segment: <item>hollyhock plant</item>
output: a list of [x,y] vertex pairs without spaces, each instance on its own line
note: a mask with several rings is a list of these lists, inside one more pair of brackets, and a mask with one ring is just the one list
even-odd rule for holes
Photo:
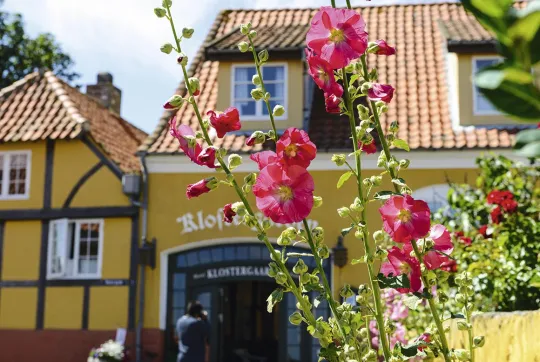
[[256,182],[253,186],[253,192],[256,198],[256,205],[263,213],[267,217],[280,224],[299,222],[309,215],[313,206],[313,198],[314,184],[312,176],[307,172],[305,168],[295,165],[289,166],[278,163],[272,163],[263,168],[259,173]]
[[199,181],[195,184],[191,184],[187,186],[186,195],[188,199],[202,195],[202,194],[210,192],[213,188],[217,187],[217,179],[214,177],[210,177]]
[[272,151],[261,151],[250,155],[250,159],[257,163],[259,171],[260,170],[261,170],[270,164],[279,162],[279,159],[276,153]]
[[418,346],[418,350],[423,351],[426,347],[431,341],[431,336],[429,333],[425,333],[421,335],[416,339],[416,342],[423,342]]
[[205,165],[210,168],[218,168],[216,167],[220,166],[215,164],[216,158],[216,149],[213,147],[208,147],[204,149],[203,149],[199,155],[197,157],[198,164]]
[[310,27],[306,36],[306,40],[307,46],[320,55],[321,58],[328,62],[333,69],[339,69],[345,67],[353,60],[357,59],[366,51],[368,40],[368,35],[365,30],[365,23],[360,14],[353,10],[349,9],[337,9],[330,7],[322,7],[312,19]]
[[393,97],[394,89],[391,85],[385,84],[373,83],[368,90],[367,98],[371,101],[382,101],[386,103],[390,103]]
[[380,272],[386,276],[395,276],[406,275],[409,280],[410,288],[396,288],[397,291],[403,294],[411,292],[421,292],[422,288],[420,265],[418,260],[409,256],[405,251],[395,246],[388,251],[388,261],[382,264]]
[[308,64],[308,72],[313,79],[317,85],[324,93],[328,94],[332,94],[338,97],[341,97],[343,93],[343,89],[341,85],[336,81],[333,69],[327,61],[318,56],[313,54],[311,50],[307,48],[306,51],[306,60]]
[[370,143],[363,143],[359,142],[359,148],[364,152],[367,154],[372,154],[377,152],[377,148],[375,142],[373,141]]
[[189,147],[189,143],[186,137],[195,137],[195,134],[191,127],[184,125],[180,125],[178,128],[176,122],[176,117],[173,117],[169,122],[170,130],[170,134],[174,137],[179,141],[180,147],[185,154],[196,164],[200,164],[198,157],[202,151],[202,148],[199,144],[195,143],[194,147]]
[[371,43],[370,44],[369,51],[377,55],[384,55],[388,56],[396,54],[396,49],[393,47],[389,46],[385,40],[376,40],[375,42]]
[[[425,254],[423,259],[425,264],[428,269],[433,270],[439,269],[442,264],[446,263],[451,259],[447,256],[453,251],[453,245],[450,234],[444,226],[440,224],[437,224],[432,226],[429,236],[427,237],[434,242],[433,249],[429,251]],[[404,249],[407,254],[413,251],[411,244],[405,244]]]
[[414,239],[418,239],[423,237],[430,231],[430,211],[426,202],[420,200],[416,200],[409,195],[402,196],[392,195],[379,210],[383,220],[383,228],[391,237],[395,242],[404,243]]
[[325,104],[326,112],[334,114],[338,114],[342,112],[341,111],[340,104],[342,100],[340,98],[333,94],[325,94]]
[[227,132],[236,131],[241,130],[241,125],[239,117],[239,112],[237,108],[233,107],[229,107],[222,113],[217,113],[214,111],[208,111],[207,114],[210,118],[210,124],[214,127],[219,138],[223,138]]
[[232,206],[233,205],[229,203],[224,206],[223,211],[224,216],[223,217],[223,221],[227,223],[232,223],[233,221],[234,216],[236,216],[236,212],[233,210]]
[[278,158],[282,159],[287,165],[296,165],[307,168],[316,155],[317,150],[315,145],[310,140],[308,135],[305,131],[294,128],[288,128],[280,138],[276,144],[276,151]]

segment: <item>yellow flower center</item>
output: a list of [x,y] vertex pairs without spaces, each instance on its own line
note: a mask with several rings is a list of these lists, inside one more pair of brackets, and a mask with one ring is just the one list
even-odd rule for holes
[[292,199],[293,197],[293,193],[291,188],[287,186],[283,185],[281,186],[280,186],[277,193],[282,201],[288,201]]
[[332,42],[337,43],[343,42],[346,39],[342,30],[336,29],[335,28],[330,31],[330,36],[329,38]]
[[400,272],[403,274],[408,274],[410,273],[411,269],[410,265],[406,263],[402,263],[399,267]]
[[285,154],[290,157],[295,157],[297,153],[298,148],[296,144],[291,144],[285,148]]
[[406,223],[410,221],[412,217],[411,216],[411,212],[405,209],[401,209],[397,217],[401,222]]
[[319,68],[318,73],[318,78],[322,80],[323,82],[327,83],[329,79],[329,75],[325,72],[323,68]]

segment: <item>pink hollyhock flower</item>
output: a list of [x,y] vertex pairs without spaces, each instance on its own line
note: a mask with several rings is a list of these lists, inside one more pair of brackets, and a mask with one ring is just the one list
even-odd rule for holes
[[252,134],[252,136],[248,137],[246,140],[245,144],[250,147],[255,145],[256,141],[256,136],[255,138]]
[[391,276],[407,275],[410,283],[410,288],[396,288],[397,291],[403,294],[411,292],[421,292],[422,288],[420,265],[417,259],[411,257],[402,250],[394,246],[388,252],[388,261],[382,264],[381,267],[380,272],[386,276],[393,275]]
[[509,191],[505,191],[493,190],[488,194],[487,199],[488,204],[496,204],[501,205],[503,201],[513,199],[514,197],[513,193]]
[[444,263],[440,266],[440,270],[448,272],[451,272],[456,273],[458,269],[456,260],[450,259],[448,261]]
[[409,195],[402,196],[392,195],[379,210],[383,220],[383,228],[392,238],[396,242],[404,243],[414,239],[422,238],[430,231],[430,211],[426,202],[420,200],[416,200]]
[[308,48],[306,48],[306,58],[308,65],[308,72],[320,89],[324,91],[324,93],[329,94],[333,94],[338,97],[341,97],[343,93],[343,87],[338,83],[336,81],[333,69],[327,61],[316,55]]
[[198,164],[205,165],[210,168],[218,168],[216,167],[220,166],[215,164],[216,154],[216,149],[213,147],[208,147],[202,150],[202,151],[197,157]]
[[305,131],[294,128],[287,128],[276,144],[276,151],[278,158],[282,159],[287,165],[296,165],[307,168],[312,160],[315,158],[317,150],[315,144],[311,142],[308,135]]
[[389,104],[393,97],[394,89],[391,85],[375,83],[372,83],[371,87],[368,91],[368,99],[371,101],[382,101]]
[[[453,250],[453,245],[450,234],[444,226],[436,223],[431,229],[429,237],[434,243],[433,249],[429,251],[425,254],[423,260],[428,270],[436,270],[443,264],[447,262],[451,259],[443,254],[450,254]],[[407,254],[413,251],[411,244],[404,244],[404,250]]]
[[365,23],[360,14],[353,10],[347,9],[337,9],[330,7],[321,7],[321,9],[316,13],[311,22],[311,26],[306,36],[306,45],[322,57],[321,58],[328,62],[333,69],[339,69],[348,65],[351,61],[360,57],[366,51],[368,39],[368,35],[365,30]]
[[278,163],[272,163],[263,168],[260,172],[252,189],[256,199],[256,205],[263,213],[267,217],[276,223],[284,224],[302,221],[306,217],[308,216],[313,206],[313,198],[314,184],[312,176],[303,167],[294,165],[288,166]]
[[377,50],[373,53],[379,55],[384,55],[388,56],[396,54],[396,50],[395,48],[388,45],[385,40],[376,40],[375,42]]
[[217,187],[217,180],[215,177],[212,177],[201,180],[194,184],[190,184],[187,186],[186,195],[188,199],[199,196],[205,193],[210,192],[213,188]]
[[239,111],[234,107],[229,107],[222,113],[217,114],[216,112],[212,111],[208,111],[207,114],[210,118],[210,122],[212,126],[216,129],[217,136],[222,139],[227,132],[236,131],[241,129],[241,125],[239,117]]
[[232,204],[229,203],[224,206],[223,211],[224,216],[223,217],[223,221],[227,223],[232,223],[233,221],[233,217],[236,216],[236,212],[232,209]]
[[341,111],[340,104],[342,99],[333,94],[329,95],[325,94],[325,104],[326,110],[328,113],[337,114],[341,113]]
[[358,143],[359,148],[364,152],[367,154],[372,154],[376,152],[378,150],[374,141],[370,142],[372,143],[367,144],[359,142]]
[[416,342],[422,342],[422,344],[418,346],[418,350],[423,351],[431,341],[431,335],[428,333],[424,333],[416,339]]
[[517,211],[518,204],[515,200],[511,199],[506,199],[501,202],[501,205],[504,210],[509,213],[513,213]]
[[498,205],[496,208],[491,211],[490,215],[493,223],[498,224],[502,221],[502,211],[500,207]]
[[186,137],[190,136],[194,137],[195,135],[194,131],[189,126],[185,125],[176,126],[176,117],[173,117],[169,122],[170,130],[170,134],[178,140],[180,144],[180,147],[183,151],[194,163],[199,164],[198,157],[201,152],[202,152],[202,148],[199,144],[195,144],[196,147],[190,148]]
[[276,153],[272,151],[262,151],[250,155],[250,159],[257,163],[258,165],[258,169],[261,170],[270,164],[279,162],[279,159]]

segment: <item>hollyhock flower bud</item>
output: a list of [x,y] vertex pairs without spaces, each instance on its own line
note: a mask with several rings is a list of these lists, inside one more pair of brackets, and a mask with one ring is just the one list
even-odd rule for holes
[[234,202],[231,207],[234,212],[240,216],[244,216],[246,212],[245,205],[241,202]]
[[458,349],[453,351],[454,356],[456,357],[458,361],[469,361],[470,359],[470,353],[468,350],[462,349]]
[[382,230],[378,230],[373,233],[373,239],[377,242],[382,242],[384,239],[384,234]]
[[314,196],[313,199],[313,208],[317,208],[323,205],[323,201],[322,197],[318,196]]
[[276,105],[273,110],[273,114],[275,117],[279,117],[285,114],[285,108],[281,105]]
[[370,42],[368,48],[368,52],[371,53],[379,55],[384,55],[388,56],[393,55],[397,52],[395,48],[390,46],[383,40],[378,40],[374,42]]
[[155,14],[158,18],[162,18],[166,16],[166,10],[162,8],[155,8],[154,11]]
[[256,181],[257,174],[255,173],[251,173],[244,177],[244,183],[245,183],[249,185],[253,185]]
[[204,149],[203,149],[201,153],[198,155],[197,159],[199,164],[204,165],[205,165],[210,168],[216,168],[215,162],[216,156],[216,149],[213,147],[208,147]]
[[303,319],[301,315],[298,311],[295,311],[294,313],[290,315],[289,320],[291,324],[295,325],[299,325],[301,324]]
[[186,195],[188,199],[199,196],[202,194],[210,192],[212,189],[216,188],[218,184],[218,180],[214,177],[210,177],[202,180],[194,184],[187,185]]
[[288,165],[296,165],[307,168],[316,155],[317,150],[315,145],[310,140],[308,135],[305,131],[294,128],[287,128],[276,144],[276,155]]
[[233,221],[233,217],[237,215],[235,211],[233,210],[232,205],[233,204],[226,204],[223,209],[223,215],[224,213],[223,220],[224,222],[228,223],[232,223]]
[[421,342],[418,348],[419,351],[423,351],[431,341],[431,335],[428,333],[424,333],[416,339],[416,343]]
[[240,29],[241,33],[244,35],[248,35],[250,30],[251,30],[251,23],[246,23],[248,24],[241,24]]
[[[369,120],[369,109],[363,105],[361,104],[360,103],[357,107],[357,109],[359,117],[362,121],[360,125],[361,128],[365,130],[366,129],[368,128],[370,123]],[[362,122],[366,122],[364,124],[364,126],[362,126]]]
[[237,44],[238,48],[242,53],[249,51],[249,44],[247,42],[243,41]]
[[256,38],[257,36],[257,31],[255,30],[251,30],[249,33],[249,37],[252,39]]
[[192,92],[194,96],[198,96],[200,93],[200,83],[198,78],[192,77],[188,79],[188,84],[189,88]]
[[258,53],[259,62],[262,63],[266,62],[269,58],[269,55],[268,50],[264,49]]
[[266,141],[266,137],[264,133],[261,131],[256,131],[247,139],[246,140],[246,145],[251,147],[257,144],[261,144],[265,142]]
[[264,94],[262,90],[258,88],[254,88],[256,89],[252,89],[250,92],[251,97],[255,100],[258,101],[264,98]]
[[373,83],[369,89],[367,93],[368,99],[371,101],[382,101],[389,104],[393,97],[394,89],[391,85],[375,83]]
[[337,114],[341,113],[341,109],[340,106],[341,102],[341,98],[338,98],[336,95],[332,94],[330,95],[325,95],[325,104],[326,110],[328,113]]
[[240,155],[236,154],[231,154],[228,159],[228,166],[230,170],[233,170],[242,164],[242,158]]
[[293,268],[293,273],[300,275],[308,271],[308,267],[304,262],[302,259],[299,259]]
[[254,74],[252,77],[252,83],[257,86],[261,85],[261,80],[258,74]]
[[306,42],[308,47],[312,49],[331,65],[333,69],[339,69],[345,67],[353,60],[358,58],[365,53],[367,46],[368,36],[365,30],[365,23],[361,16],[355,10],[347,9],[335,9],[331,7],[321,7],[321,9],[316,13],[311,22],[311,26],[306,36]]
[[194,29],[189,27],[190,28],[186,27],[182,29],[182,36],[187,39],[190,39],[192,36],[194,32]]
[[356,294],[352,291],[350,284],[345,284],[342,289],[341,288],[340,295],[344,298],[348,298]]
[[345,164],[346,160],[346,156],[343,154],[334,154],[333,156],[332,154],[331,161],[334,162],[337,166],[341,166]]
[[420,266],[419,262],[414,258],[412,258],[402,250],[394,246],[388,252],[388,261],[381,265],[381,272],[386,276],[392,275],[395,276],[403,275],[403,274],[407,275],[410,283],[410,288],[396,288],[397,291],[403,294],[411,292],[419,292],[422,290],[422,286]]
[[168,43],[164,43],[160,48],[161,52],[165,53],[166,54],[170,54],[172,52],[173,48],[172,44]]
[[185,154],[189,157],[191,161],[199,165],[205,165],[209,167],[213,168],[213,162],[203,162],[199,160],[199,156],[203,151],[201,146],[196,141],[193,130],[187,125],[176,126],[176,117],[174,117],[169,121],[170,129],[170,134],[178,140],[180,144],[180,147]]
[[292,241],[289,237],[281,235],[277,240],[277,244],[281,246],[286,246],[291,245]]
[[288,166],[276,163],[269,164],[260,171],[253,189],[253,193],[256,198],[256,205],[263,213],[267,217],[276,223],[284,224],[302,221],[310,213],[313,206],[313,196],[314,184],[312,176],[303,167],[294,165]]
[[320,89],[324,92],[328,94],[333,94],[337,97],[341,97],[343,93],[343,87],[338,83],[336,81],[333,69],[327,61],[318,56],[314,55],[312,51],[308,48],[306,48],[306,60],[308,64],[308,72],[315,82]]
[[404,243],[414,239],[418,239],[423,237],[430,231],[430,211],[426,202],[420,200],[416,200],[409,195],[401,196],[394,195],[389,198],[379,210],[383,220],[383,228],[392,238],[396,242]]
[[354,202],[350,205],[350,209],[355,212],[359,212],[363,211],[364,207],[359,197],[355,197],[355,198]]
[[175,94],[167,100],[167,101],[163,106],[164,109],[175,109],[179,108],[183,104],[184,100],[180,95],[177,95]]
[[485,337],[483,336],[476,336],[475,338],[474,336],[473,342],[474,346],[478,348],[483,347],[485,343]]
[[271,151],[263,151],[261,152],[255,153],[251,155],[250,154],[250,159],[254,161],[258,164],[258,169],[261,170],[270,164],[276,163],[279,161],[278,157],[275,152]]
[[346,207],[342,207],[337,210],[339,216],[343,218],[347,218],[350,214],[350,209]]
[[410,160],[406,159],[402,159],[404,160],[400,160],[399,163],[400,168],[405,169],[407,169],[408,168],[410,164]]
[[241,125],[239,117],[239,111],[234,107],[229,107],[222,113],[217,114],[213,111],[208,111],[207,114],[210,118],[210,124],[214,127],[219,138],[223,138],[227,132],[236,131],[241,129]]
[[328,247],[329,246],[323,245],[318,249],[318,254],[320,258],[325,259],[327,259],[330,255],[330,251]]
[[177,59],[177,63],[181,65],[186,66],[188,62],[188,58],[186,54],[184,53],[180,53],[178,58]]

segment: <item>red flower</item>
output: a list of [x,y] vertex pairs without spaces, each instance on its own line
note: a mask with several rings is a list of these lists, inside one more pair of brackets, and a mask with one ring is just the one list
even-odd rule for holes
[[500,207],[498,205],[496,208],[491,211],[490,215],[493,223],[498,224],[501,222],[502,216],[502,211]]
[[258,165],[259,170],[261,170],[267,166],[269,164],[276,163],[279,161],[278,157],[275,152],[271,151],[263,151],[261,152],[255,153],[250,155],[250,159],[256,162]]
[[217,180],[215,177],[211,177],[198,181],[197,183],[188,185],[187,188],[186,195],[188,199],[199,196],[210,191],[217,186]]
[[394,195],[389,198],[379,210],[382,217],[384,230],[391,236],[394,241],[403,243],[415,239],[424,237],[430,231],[430,211],[427,203],[421,200],[416,200],[409,195],[401,196]]
[[204,149],[203,149],[201,153],[199,154],[197,158],[198,164],[205,165],[210,168],[218,168],[216,167],[220,166],[215,164],[216,154],[216,149],[213,147],[208,147]]
[[455,260],[451,259],[448,260],[448,261],[444,263],[440,266],[440,270],[454,273],[458,271],[457,263]]
[[[450,259],[447,255],[453,251],[453,244],[451,240],[451,235],[443,225],[437,224],[431,228],[429,237],[434,243],[434,248],[426,253],[423,259],[427,269],[432,270],[436,270],[442,265],[448,262]],[[413,250],[411,245],[407,243],[404,246],[404,252],[409,253]]]
[[210,117],[210,122],[212,126],[216,129],[217,135],[221,139],[227,132],[241,130],[241,125],[238,110],[234,107],[229,107],[222,113],[217,114],[213,111],[208,111],[207,113]]
[[224,213],[223,221],[227,223],[232,223],[233,221],[233,217],[236,216],[236,212],[232,209],[232,204],[228,203],[230,204],[226,204],[223,209],[223,215]]
[[461,237],[460,236],[459,241],[466,246],[468,246],[472,245],[472,239],[469,237]]
[[176,127],[176,117],[174,117],[169,121],[170,129],[170,134],[178,140],[180,144],[180,147],[187,156],[195,163],[200,164],[198,160],[198,155],[202,152],[202,148],[199,144],[195,144],[196,147],[190,148],[186,136],[196,136],[190,126],[185,125],[181,125],[178,127]]
[[478,230],[478,231],[483,237],[487,239],[488,238],[492,235],[490,233],[489,236],[487,232],[488,226],[486,225],[482,225]]
[[389,104],[393,97],[394,89],[391,85],[375,83],[373,83],[368,91],[368,99],[371,101],[382,101]]
[[308,216],[313,206],[313,198],[314,184],[312,176],[303,168],[299,166],[288,166],[278,163],[273,163],[268,165],[261,170],[253,187],[253,192],[256,198],[257,207],[262,211],[265,216],[270,218],[276,223],[282,224],[298,222]]
[[315,145],[310,140],[308,135],[305,131],[294,128],[288,128],[280,138],[276,144],[276,151],[278,158],[282,159],[289,165],[296,165],[307,168],[312,160],[315,158],[317,150]]
[[377,50],[373,53],[379,55],[384,55],[388,56],[393,55],[397,52],[395,48],[388,45],[385,40],[376,40],[375,42]]
[[424,333],[416,339],[416,342],[423,342],[418,346],[418,350],[420,351],[423,351],[431,341],[431,335],[428,333]]
[[252,147],[250,146],[254,146],[256,141],[256,137],[254,137],[253,135],[247,138],[245,143],[246,145]]
[[372,154],[376,152],[377,150],[377,148],[374,141],[370,142],[372,143],[366,144],[359,142],[358,145],[361,150],[367,154]]
[[342,99],[333,94],[327,95],[329,94],[325,94],[325,103],[326,111],[329,113],[337,114],[341,113],[340,104]]
[[454,233],[455,237],[460,237],[464,236],[464,232],[462,231],[457,231],[455,232]]
[[493,190],[488,194],[487,199],[488,204],[496,204],[501,205],[501,203],[505,200],[509,200],[513,199],[514,195],[509,191],[505,191]]
[[343,93],[343,89],[341,85],[337,83],[335,77],[333,69],[327,61],[316,55],[308,48],[306,48],[306,58],[308,65],[308,72],[320,89],[324,91],[324,93],[329,94],[333,94],[338,97],[341,97]]
[[406,274],[410,283],[410,288],[396,288],[397,291],[403,294],[411,292],[420,292],[422,289],[421,273],[419,261],[409,256],[402,250],[395,246],[388,251],[388,261],[382,264],[381,267],[380,272],[387,276],[391,275],[396,276]]
[[502,206],[505,211],[509,213],[513,213],[517,211],[518,204],[515,200],[511,199],[506,199],[502,201],[500,205]]
[[339,69],[344,67],[349,64],[352,60],[359,58],[365,51],[367,47],[368,34],[365,31],[365,23],[361,16],[356,11],[348,9],[335,9],[331,7],[321,7],[321,9],[316,13],[311,22],[311,26],[307,34],[306,39],[307,46],[315,51],[323,59],[328,62],[333,69]]

